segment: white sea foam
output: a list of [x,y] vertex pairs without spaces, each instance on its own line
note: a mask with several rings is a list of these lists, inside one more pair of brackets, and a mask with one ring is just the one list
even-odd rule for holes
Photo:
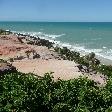
[[103,39],[101,38],[94,38],[92,39],[91,40],[95,41]]
[[109,55],[111,54],[112,54],[112,52],[108,52],[110,53],[108,54],[109,53],[96,53],[97,56],[100,57],[110,60],[112,60],[112,55]]
[[55,39],[58,37],[64,36],[65,34],[58,35],[50,34],[42,33],[42,35],[48,38]]
[[101,48],[105,49],[108,48],[104,46]]
[[105,51],[102,49],[87,49],[83,46],[78,45],[74,46],[76,45],[71,45],[68,43],[64,43],[64,44],[60,42],[60,45],[63,46],[63,44],[65,48],[66,47],[73,51],[76,51],[81,53],[81,55],[85,55],[89,53],[93,52],[97,55],[96,56],[104,58],[110,60],[112,60],[112,49],[110,49],[106,51]]
[[33,36],[39,36],[52,39],[56,39],[58,37],[64,36],[65,34],[56,35],[54,34],[48,34],[41,32],[26,32],[29,34]]

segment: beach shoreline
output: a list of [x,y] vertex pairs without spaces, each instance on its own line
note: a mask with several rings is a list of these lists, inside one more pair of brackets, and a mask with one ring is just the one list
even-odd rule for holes
[[[35,35],[31,33],[32,34],[28,33],[23,32],[23,33],[18,31],[16,32],[17,31],[12,31],[12,33],[17,34],[29,36],[37,38],[39,37],[41,39],[47,40],[48,41],[54,44],[53,45],[55,48],[57,46],[61,48],[66,47],[72,51],[75,51],[80,53],[80,55],[84,56],[90,54],[88,53],[94,52],[96,56],[96,58],[100,60],[101,64],[108,65],[112,65],[112,60],[110,58],[106,58],[106,57],[102,55],[98,55],[98,54],[91,50],[91,52],[89,51],[90,52],[86,51],[88,52],[84,51],[82,51],[72,48],[75,47],[69,44],[60,43],[57,39],[56,41],[54,37],[53,39],[37,36],[39,35]],[[71,47],[70,48],[70,46],[71,46]]]
[[[56,52],[55,48],[53,48],[53,43],[48,40],[37,38],[33,36],[21,34],[19,33],[14,33],[10,32],[12,33],[8,35],[2,35],[0,38],[3,41],[0,41],[1,53],[2,51],[0,58],[5,59],[11,61],[12,65],[16,67],[18,71],[25,73],[33,73],[42,76],[47,72],[51,72],[54,74],[52,74],[55,80],[59,79],[67,80],[76,78],[80,76],[85,77],[89,77],[87,78],[91,79],[100,84],[105,84],[106,82],[105,78],[103,77],[105,76],[100,73],[92,73],[94,72],[89,73],[84,71],[88,68],[83,68],[81,72],[78,66],[80,65],[79,63],[74,61],[71,59],[64,59],[63,56],[65,55],[60,55],[60,53]],[[29,55],[26,53],[30,53],[31,55],[27,56]],[[37,57],[35,59],[34,56],[36,56]],[[65,48],[67,49],[66,46]],[[77,51],[76,54],[78,53]],[[61,49],[60,47],[59,49]],[[36,55],[35,54],[36,52]]]

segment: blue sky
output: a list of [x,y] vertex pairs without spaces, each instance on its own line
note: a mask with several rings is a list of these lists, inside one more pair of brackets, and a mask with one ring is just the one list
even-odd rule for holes
[[112,22],[112,0],[0,0],[0,21],[62,21],[85,22],[93,21],[98,22],[96,21],[105,22]]

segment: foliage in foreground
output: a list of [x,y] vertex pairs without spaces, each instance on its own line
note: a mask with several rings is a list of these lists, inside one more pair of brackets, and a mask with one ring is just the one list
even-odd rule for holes
[[0,80],[0,112],[106,112],[111,112],[112,110],[112,79],[110,79],[105,87],[98,87],[95,82],[90,80],[86,78],[81,78],[66,81],[60,80],[56,82],[54,82],[50,74],[45,74],[44,77],[36,77],[32,74],[25,74],[17,72],[15,73],[7,74],[3,76]]

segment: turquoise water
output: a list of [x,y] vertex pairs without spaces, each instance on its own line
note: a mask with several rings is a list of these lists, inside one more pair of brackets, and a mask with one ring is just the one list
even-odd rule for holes
[[66,46],[70,48],[72,50],[76,50],[82,53],[85,53],[94,52],[99,56],[112,60],[112,23],[108,22],[109,23],[103,22],[104,23],[94,22],[73,22],[0,22],[0,28],[7,29],[8,29],[12,31],[24,33],[30,34],[35,36],[37,35],[41,37],[41,38],[45,38],[56,42],[58,44],[62,46]]

